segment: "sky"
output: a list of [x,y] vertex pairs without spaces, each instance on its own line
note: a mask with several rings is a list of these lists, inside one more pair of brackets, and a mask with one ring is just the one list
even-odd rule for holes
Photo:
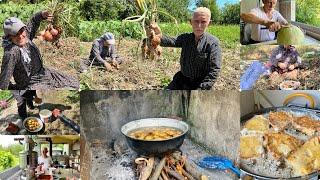
[[14,136],[4,135],[0,135],[0,145],[4,146],[5,147],[6,147],[12,144],[16,144],[20,142],[17,141],[14,141],[14,138],[22,138],[25,136]]
[[239,2],[239,0],[217,0],[218,7],[221,8],[223,7],[225,3],[227,3],[234,4]]
[[[216,0],[217,4],[220,9],[223,8],[224,4],[227,3],[232,4],[240,2],[239,0]],[[189,0],[189,3],[188,8],[190,11],[194,11],[196,8],[196,2],[202,1],[200,0]]]

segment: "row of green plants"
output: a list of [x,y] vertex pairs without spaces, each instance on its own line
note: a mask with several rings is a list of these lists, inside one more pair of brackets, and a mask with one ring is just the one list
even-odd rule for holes
[[[5,3],[0,3],[0,24],[3,24],[5,20],[9,17],[19,17],[24,23],[28,22],[31,17],[37,12],[45,10],[52,11],[52,4],[54,4],[54,2],[59,2],[58,0],[55,0],[51,1],[43,1],[39,3],[34,4],[18,3],[11,2]],[[61,3],[62,7],[63,5],[63,10],[64,11],[60,12],[63,19],[64,20],[60,22],[63,26],[64,35],[67,36],[73,37],[77,37],[79,33],[78,31],[79,13],[80,15],[79,8],[79,3],[75,2],[65,2],[67,3]],[[40,29],[44,29],[47,24],[48,23],[42,23]],[[1,27],[0,34],[1,35],[3,35],[3,30]]]
[[319,0],[297,0],[296,3],[297,10],[296,17],[296,21],[305,23],[313,25],[319,27],[320,25],[320,14],[319,16],[320,9],[320,5]]
[[[6,4],[0,4],[0,24],[2,25],[7,18],[10,17],[14,16],[15,17],[19,17],[23,22],[27,22],[31,16],[33,14],[34,14],[44,8],[45,4],[39,3],[41,4],[18,4],[10,2]],[[1,33],[3,33],[3,31],[1,28]]]
[[[114,33],[117,38],[123,37],[127,37],[135,39],[140,39],[142,35],[141,31],[141,27],[138,23],[130,22],[125,23],[125,27],[121,21],[81,21],[79,27],[80,31],[79,37],[82,41],[86,41],[88,42],[92,41],[107,31]],[[237,25],[210,25],[208,31],[208,32],[219,38],[222,44],[226,47],[233,48],[239,41],[240,27]],[[192,26],[188,23],[182,23],[178,24],[170,23],[161,23],[160,27],[164,33],[171,36],[175,36],[179,34],[188,32],[192,32]]]

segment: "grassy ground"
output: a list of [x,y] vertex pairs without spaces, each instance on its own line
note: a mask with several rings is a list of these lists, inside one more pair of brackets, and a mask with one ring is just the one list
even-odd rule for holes
[[[320,46],[296,46],[297,50],[302,58],[302,61],[306,69],[299,69],[298,80],[302,85],[298,89],[305,90],[320,90],[320,79],[319,75],[320,71]],[[265,63],[269,60],[272,50],[278,46],[242,46],[241,51],[241,72],[244,72],[252,62],[254,60],[259,60]],[[271,81],[268,76],[263,76],[256,82],[255,89],[261,89],[259,90],[268,89],[277,89],[281,81]]]
[[[160,59],[152,61],[153,60],[142,60],[140,57],[140,50],[138,53],[139,41],[137,40],[127,38],[122,40],[120,46],[118,46],[118,54],[125,59],[125,63],[121,66],[120,70],[115,70],[112,72],[107,72],[102,69],[94,67],[89,71],[80,76],[82,87],[92,89],[110,89],[115,90],[124,89],[128,90],[139,89],[163,89],[171,81],[174,74],[180,70],[179,58],[181,50],[177,48],[163,48],[163,53]],[[239,27],[235,25],[233,26],[210,26],[209,31],[211,33],[220,39],[223,54],[222,55],[222,67],[220,75],[215,85],[214,89],[239,89],[240,69],[240,60],[239,53],[240,49],[239,40]],[[169,24],[161,24],[161,29],[169,35],[179,34],[183,32],[191,32],[191,28],[189,24],[179,24],[179,27],[177,31],[172,30],[172,26]],[[91,42],[81,42],[80,49],[81,58],[88,58],[91,48]]]

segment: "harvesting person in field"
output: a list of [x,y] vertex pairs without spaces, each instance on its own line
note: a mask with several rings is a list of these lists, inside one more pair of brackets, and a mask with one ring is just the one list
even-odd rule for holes
[[[75,78],[51,69],[44,68],[40,52],[36,45],[32,42],[40,25],[41,21],[45,20],[52,21],[52,16],[46,11],[42,11],[34,15],[26,25],[19,19],[14,17],[9,18],[4,21],[3,30],[4,28],[4,35],[2,45],[4,49],[4,53],[1,67],[0,80],[0,89],[11,89],[15,90],[36,89],[70,88],[75,89],[79,89],[79,81]],[[13,76],[15,84],[10,81]]]
[[[281,78],[282,79],[289,79],[296,80],[298,75],[298,69],[302,67],[302,61],[300,56],[295,47],[291,45],[281,45],[274,49],[270,58],[271,68],[271,73],[270,78],[273,79],[271,78],[279,79],[280,76]],[[274,78],[277,77],[279,78]]]
[[156,35],[160,37],[161,41],[160,45],[167,47],[178,47],[182,48],[180,59],[181,70],[174,75],[173,79],[166,89],[173,90],[184,90],[201,89],[208,90],[212,88],[218,76],[220,71],[221,57],[221,50],[218,39],[212,35],[206,32],[210,22],[211,14],[210,10],[204,7],[200,7],[195,10],[192,16],[191,22],[193,33],[186,33],[182,34],[175,38],[162,35],[161,31],[159,27],[156,23],[151,25],[150,29],[154,31]]
[[113,34],[109,32],[107,32],[99,38],[94,41],[92,45],[92,47],[89,58],[83,61],[80,68],[80,71],[83,72],[87,70],[89,66],[93,65],[98,66],[104,66],[107,71],[112,71],[113,67],[114,67],[119,70],[119,66],[122,62],[122,58],[120,58],[117,54],[117,53],[115,45],[115,39]]
[[276,38],[276,34],[275,32],[281,30],[282,26],[288,24],[287,20],[283,18],[283,17],[279,12],[275,10],[275,7],[277,3],[277,0],[262,0],[263,2],[263,7],[258,7],[253,9],[248,13],[243,13],[241,14],[241,18],[243,21],[251,24],[250,40],[247,44],[252,44],[262,42],[275,40]]

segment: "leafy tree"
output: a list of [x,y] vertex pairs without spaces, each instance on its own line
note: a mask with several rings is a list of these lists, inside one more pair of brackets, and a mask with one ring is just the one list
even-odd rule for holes
[[0,152],[0,171],[2,171],[11,167],[14,166],[14,154],[13,156],[11,152],[1,151]]
[[320,17],[319,13],[320,9],[320,5],[319,0],[297,0],[296,3],[296,21],[300,22],[317,26],[320,26]]
[[23,150],[24,148],[24,146],[19,144],[12,144],[7,147],[2,147],[0,144],[0,151],[4,151],[9,152],[15,156],[19,157],[17,156],[19,156],[19,152]]
[[133,13],[134,9],[133,8],[132,3],[129,2],[129,0],[107,0],[109,1],[101,0],[85,0],[80,3],[80,16],[86,20],[111,20],[124,19],[124,18],[129,16]]
[[221,23],[226,24],[239,24],[240,22],[240,4],[238,3],[236,4],[225,4],[224,8],[222,9],[221,22]]
[[[160,10],[167,12],[171,15],[175,17],[179,22],[185,22],[189,20],[190,18],[190,13],[189,13],[187,8],[189,1],[190,0],[178,0],[180,1],[174,0],[158,0],[158,6]],[[169,18],[160,14],[159,18],[161,22],[172,22],[172,19]]]

